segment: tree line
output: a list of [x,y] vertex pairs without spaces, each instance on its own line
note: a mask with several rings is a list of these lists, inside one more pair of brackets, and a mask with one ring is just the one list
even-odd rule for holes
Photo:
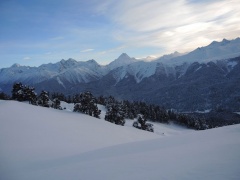
[[65,96],[64,94],[55,92],[50,94],[50,93],[42,90],[39,96],[35,91],[36,88],[25,85],[21,83],[14,83],[12,90],[12,97],[10,98],[3,93],[3,95],[0,94],[0,99],[11,99],[19,101],[27,101],[31,104],[46,107],[51,107],[57,109],[63,109],[60,104],[62,100],[63,101],[74,104],[74,112],[78,112],[82,113],[98,118],[100,117],[101,112],[98,108],[98,104],[105,106],[106,110],[105,120],[115,124],[124,126],[125,122],[125,119],[137,119],[133,124],[133,126],[139,129],[150,131],[154,131],[152,123],[146,122],[149,121],[162,123],[166,123],[173,122],[182,125],[192,129],[199,130],[203,130],[217,127],[230,124],[228,122],[220,123],[216,123],[217,121],[212,116],[210,120],[205,116],[197,116],[180,113],[178,113],[172,110],[168,110],[158,105],[148,104],[144,102],[123,100],[124,101],[116,100],[113,96],[105,97],[102,96],[96,97],[90,92],[84,92],[70,96]]

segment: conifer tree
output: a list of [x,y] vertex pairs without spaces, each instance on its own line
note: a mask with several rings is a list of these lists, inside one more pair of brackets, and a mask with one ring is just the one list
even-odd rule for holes
[[142,130],[146,130],[146,121],[147,121],[145,116],[140,114],[139,115],[137,120],[140,125],[140,126]]
[[97,106],[96,99],[91,93],[92,92],[86,92],[79,95],[80,96],[75,96],[74,101],[75,103],[74,108],[74,112],[81,112],[97,118],[99,118],[100,113],[101,115],[101,110],[99,110]]
[[134,127],[140,129],[152,132],[154,131],[153,126],[154,125],[150,123],[146,123],[147,121],[146,116],[145,116],[141,114],[139,114],[137,119],[138,120],[134,122],[133,125]]
[[35,89],[34,87],[30,87],[25,85],[22,85],[22,83],[14,83],[12,93],[12,99],[19,101],[29,101],[30,104],[36,104],[36,99],[37,95],[34,91]]
[[7,100],[11,99],[8,95],[3,92],[0,92],[0,99],[3,100]]
[[107,111],[105,116],[105,120],[118,125],[122,125],[122,127],[125,123],[124,114],[124,112],[121,105],[117,103],[116,104],[112,104],[108,106]]
[[62,108],[60,104],[61,104],[60,100],[57,98],[56,97],[53,101],[52,106],[55,110],[56,109],[62,110]]
[[69,95],[68,94],[67,103],[72,103],[72,97]]
[[39,97],[38,98],[38,105],[45,107],[49,107],[49,99],[48,92],[46,91],[42,91]]
[[12,99],[15,100],[20,101],[24,101],[24,96],[23,87],[22,83],[18,82],[20,83],[14,83],[12,91]]
[[28,100],[30,104],[36,105],[37,103],[37,93],[34,92],[35,88],[33,87],[25,86],[24,91],[25,100]]
[[106,100],[103,96],[99,96],[97,100],[97,103],[102,105],[106,105]]

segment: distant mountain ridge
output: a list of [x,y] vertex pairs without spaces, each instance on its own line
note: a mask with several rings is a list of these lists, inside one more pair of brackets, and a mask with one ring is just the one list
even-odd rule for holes
[[[145,101],[162,105],[168,108],[173,108],[182,111],[191,111],[217,108],[222,106],[229,109],[237,110],[240,104],[240,82],[240,66],[239,62],[240,52],[240,37],[231,41],[224,39],[220,42],[215,41],[205,47],[198,48],[193,51],[186,54],[175,53],[163,56],[152,61],[138,60],[130,57],[125,53],[121,54],[117,59],[105,66],[99,65],[95,60],[91,60],[84,62],[73,60],[75,59],[62,60],[56,63],[44,64],[38,67],[23,66],[16,64],[8,68],[0,69],[0,88],[5,92],[10,93],[13,82],[20,82],[35,86],[39,91],[43,89],[50,91],[55,91],[62,92],[66,94],[73,94],[82,91],[89,90],[98,95],[113,95],[121,99],[138,100]],[[226,93],[230,93],[228,98]]]
[[174,57],[169,61],[164,60],[163,61],[161,57],[157,60],[164,63],[180,65],[184,62],[192,63],[195,62],[206,63],[210,61],[233,58],[239,56],[240,56],[240,39],[239,37],[233,40],[228,40],[224,39],[220,42],[214,41],[207,46],[203,47],[199,47],[196,49],[188,53],[181,56]]

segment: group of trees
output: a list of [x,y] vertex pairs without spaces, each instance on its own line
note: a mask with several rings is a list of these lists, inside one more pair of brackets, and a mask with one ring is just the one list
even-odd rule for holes
[[66,96],[62,93],[54,92],[50,94],[50,98],[53,99],[57,99],[61,101],[63,101],[69,103],[73,103],[73,99],[72,96],[68,95],[69,96]]
[[34,92],[35,88],[28,86],[24,85],[21,83],[16,83],[13,85],[12,94],[12,98],[13,100],[22,101],[29,101],[30,104],[32,104],[36,105],[37,103],[37,94]]
[[205,118],[201,118],[196,116],[194,116],[183,114],[178,114],[174,120],[173,121],[179,124],[181,124],[187,126],[189,128],[197,130],[202,130],[209,129],[210,127],[209,122],[208,124]]
[[0,92],[0,100],[10,100],[11,98],[11,97],[4,93],[5,92]]
[[97,118],[99,118],[100,113],[101,115],[101,110],[98,109],[97,104],[96,98],[93,96],[91,92],[84,92],[86,93],[82,93],[79,95],[75,96],[74,101],[74,112],[81,112]]
[[144,102],[131,102],[127,100],[121,101],[116,100],[114,97],[110,96],[111,97],[105,97],[101,96],[96,100],[98,100],[98,104],[101,104],[107,107],[107,109],[109,109],[108,107],[112,107],[112,106],[116,107],[122,116],[124,116],[124,118],[132,119],[137,118],[139,114],[141,114],[147,119],[156,122],[160,122],[167,123],[169,120],[169,116],[167,111],[162,107],[155,105],[148,105]]
[[[134,122],[133,126],[137,128],[149,131],[153,131],[153,127],[151,123],[147,123],[147,120],[152,122],[169,123],[170,121],[187,127],[192,129],[199,130],[204,130],[210,128],[218,127],[220,123],[212,123],[212,121],[204,117],[195,116],[181,113],[177,113],[172,110],[167,110],[163,107],[156,105],[150,104],[150,105],[143,102],[131,102],[126,100],[122,101],[118,101],[111,96],[106,98],[106,97],[101,96],[97,98],[99,104],[101,104],[107,107],[107,113],[105,119],[116,124],[120,124],[122,125],[125,123],[124,118],[133,119],[138,119]],[[228,124],[227,122],[224,124]]]
[[[79,112],[98,118],[100,117],[101,112],[98,108],[97,103],[106,106],[106,111],[105,120],[115,124],[124,126],[125,122],[125,119],[138,119],[132,124],[136,128],[153,132],[153,125],[146,122],[149,121],[164,123],[174,122],[188,127],[189,128],[199,130],[204,130],[210,128],[214,128],[220,126],[232,124],[239,121],[229,122],[222,120],[219,124],[218,120],[214,119],[215,115],[208,118],[204,116],[199,116],[177,113],[171,110],[167,110],[163,107],[156,105],[150,104],[150,105],[143,102],[131,102],[127,100],[122,101],[116,100],[113,96],[105,97],[101,96],[97,98],[93,96],[92,92],[86,92],[67,97],[63,93],[51,93],[51,100],[49,97],[49,93],[43,90],[38,97],[37,92],[36,94],[34,87],[27,86],[20,83],[14,83],[12,91],[12,99],[20,101],[29,101],[30,104],[37,105],[45,107],[51,107],[57,109],[62,109],[61,104],[60,106],[61,101],[65,101],[69,103],[74,103],[74,112]],[[5,94],[0,92],[0,99],[11,99]]]
[[[137,122],[136,120],[133,124],[133,126],[139,129],[145,130],[153,132],[153,125],[150,123],[146,123],[147,120],[150,120],[151,117],[155,116],[155,120],[160,117],[164,117],[164,115],[160,111],[161,107],[152,107],[154,106],[149,107],[146,103],[140,102],[131,102],[126,100],[124,101],[119,101],[115,99],[115,98],[111,96],[107,97],[100,96],[98,99],[98,103],[103,105],[105,106],[107,110],[105,118],[108,121],[114,123],[118,125],[124,125],[125,123],[125,119],[133,119],[137,118]],[[161,118],[163,119],[159,119],[159,121],[164,122],[166,118]]]
[[60,105],[60,100],[59,100],[56,98],[51,101],[49,98],[49,93],[46,91],[42,91],[39,96],[37,94],[34,87],[27,86],[22,84],[23,83],[14,83],[13,85],[12,94],[12,98],[13,100],[22,101],[28,101],[30,104],[35,105],[46,107],[52,107],[56,109],[62,109]]
[[[101,104],[105,106],[106,108],[106,114],[104,119],[107,121],[115,124],[124,126],[125,122],[125,118],[128,118],[133,119],[138,116],[138,120],[134,123],[139,122],[139,125],[134,127],[144,130],[152,131],[153,133],[153,127],[150,123],[146,123],[147,119],[147,114],[149,117],[149,115],[146,110],[146,107],[143,107],[137,103],[133,106],[135,104],[132,104],[128,101],[117,101],[114,97],[110,96],[106,98],[102,96],[98,97],[100,98],[96,98],[89,92],[85,92],[74,96],[73,100],[74,104],[74,112],[81,112],[89,115],[98,118],[101,112],[102,111],[98,109],[97,104]],[[140,112],[144,114],[139,114]]]
[[115,124],[124,126],[126,117],[128,119],[138,119],[134,122],[133,126],[139,129],[150,131],[153,131],[153,126],[151,123],[147,123],[147,119],[149,121],[164,123],[169,123],[169,121],[173,121],[179,124],[184,125],[190,128],[199,130],[206,129],[209,127],[204,119],[190,116],[183,114],[178,114],[172,111],[166,109],[157,105],[149,105],[144,102],[131,102],[127,100],[121,101],[116,100],[113,96],[105,97],[101,96],[97,98],[93,96],[92,92],[86,92],[74,95],[73,97],[69,96],[68,95],[68,99],[64,94],[60,93],[52,93],[51,96],[53,100],[50,100],[48,92],[42,91],[39,96],[34,92],[34,88],[26,86],[23,86],[20,82],[13,85],[12,98],[21,101],[29,101],[31,104],[38,105],[45,107],[52,107],[56,109],[62,109],[60,105],[60,100],[74,103],[74,112],[80,112],[94,117],[99,118],[101,112],[98,108],[97,104],[101,104],[106,107],[106,111],[105,120]]

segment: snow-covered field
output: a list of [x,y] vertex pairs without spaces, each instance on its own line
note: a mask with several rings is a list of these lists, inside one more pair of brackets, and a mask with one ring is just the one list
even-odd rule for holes
[[[92,180],[96,179],[101,180],[133,180],[190,179],[239,179],[240,175],[240,125],[236,125],[203,131],[196,131],[190,130],[174,125],[154,124],[155,133],[148,132],[136,129],[131,126],[133,120],[126,120],[126,126],[118,126],[105,121],[102,119],[98,119],[78,113],[69,112],[72,106],[68,105],[67,110],[63,111],[29,105],[25,103],[21,103],[12,101],[0,101],[0,180]],[[105,107],[100,107],[103,111]]]

